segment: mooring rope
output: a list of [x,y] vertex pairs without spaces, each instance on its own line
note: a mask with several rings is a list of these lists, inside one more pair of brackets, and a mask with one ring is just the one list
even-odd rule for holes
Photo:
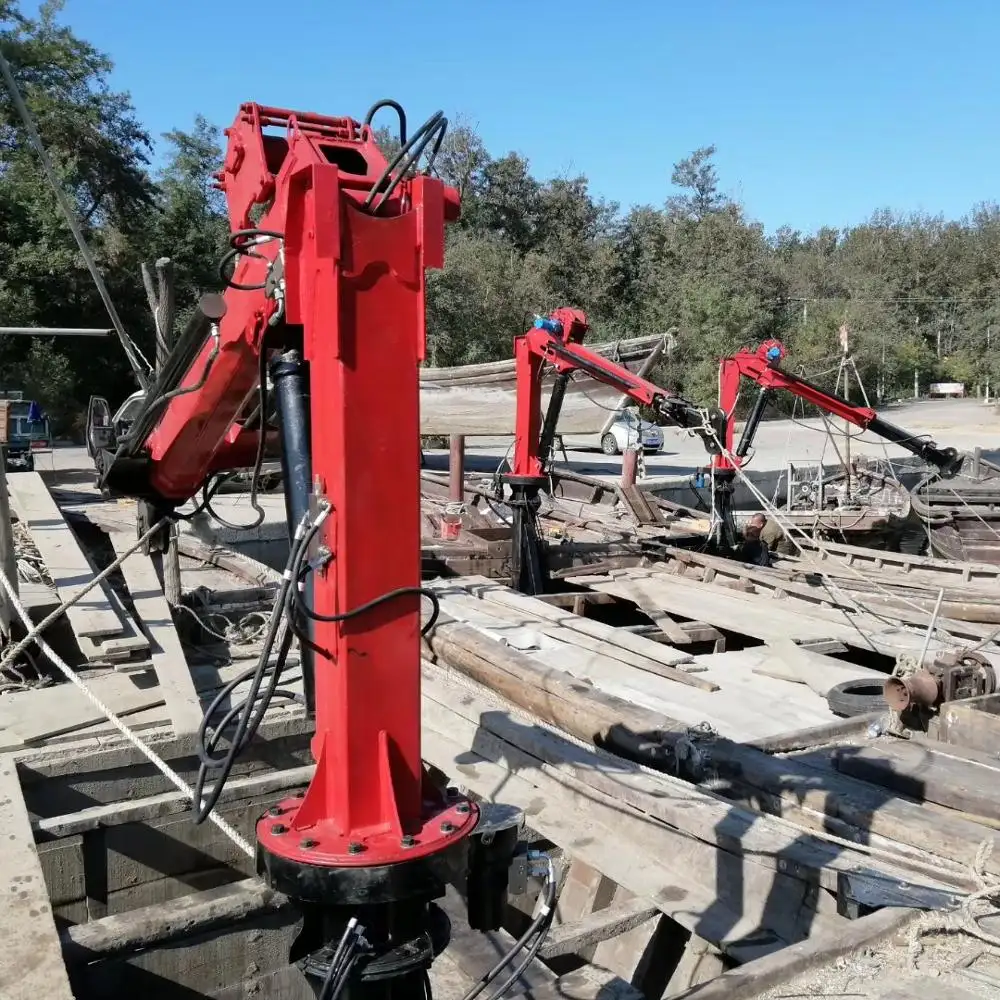
[[[135,734],[87,685],[76,673],[37,633],[33,639],[43,653],[53,664],[129,742],[153,764],[161,774],[171,782],[193,805],[197,801],[194,791],[152,748]],[[254,847],[229,823],[214,811],[207,816],[225,835],[249,857],[255,857]],[[15,587],[5,574],[0,570],[0,585],[6,593],[12,607],[29,630],[34,628],[27,610],[19,600]]]

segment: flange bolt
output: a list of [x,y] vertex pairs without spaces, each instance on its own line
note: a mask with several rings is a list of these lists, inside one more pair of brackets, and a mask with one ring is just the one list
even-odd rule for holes
[[355,855],[364,852],[364,845],[359,842],[350,842],[348,846],[348,854]]
[[287,827],[283,824],[278,823],[271,826],[270,830],[271,834],[276,835],[281,835],[287,833]]

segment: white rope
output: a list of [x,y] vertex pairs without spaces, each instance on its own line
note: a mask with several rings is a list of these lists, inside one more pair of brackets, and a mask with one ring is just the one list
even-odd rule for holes
[[[34,641],[45,655],[69,681],[81,691],[84,695],[133,746],[138,750],[183,794],[194,804],[195,800],[194,791],[179,775],[133,732],[118,717],[57,654],[39,635]],[[255,857],[254,848],[237,830],[222,817],[213,812],[207,817],[249,857]],[[14,586],[4,573],[0,570],[0,583],[12,606],[27,628],[32,626],[30,616],[18,597]]]
[[986,839],[979,845],[971,870],[971,876],[980,889],[965,896],[961,907],[957,910],[946,914],[928,913],[911,928],[908,941],[909,957],[914,968],[923,950],[921,939],[929,934],[942,933],[966,934],[995,949],[1000,949],[1000,937],[985,930],[980,923],[986,916],[995,916],[998,912],[997,898],[1000,894],[1000,881],[986,877],[985,867],[993,851],[993,839]]
[[[781,512],[775,508],[741,469],[737,458],[731,454],[719,438],[705,412],[703,416],[703,430],[714,440],[720,451],[729,461],[738,477],[747,487],[768,514],[773,517],[785,536],[802,555],[803,549],[791,532],[795,531],[808,539],[808,532],[792,523],[786,522]],[[876,579],[865,574],[848,564],[843,564],[843,568],[858,578],[872,584],[879,592],[895,601],[908,605],[923,615],[927,614],[926,608],[902,594],[894,593],[881,585]],[[820,568],[818,572],[826,581],[833,592],[850,607],[857,611],[866,613],[880,620],[885,620],[885,615],[869,608],[861,602],[854,599],[843,590],[826,571]],[[810,538],[811,542],[822,552],[829,557],[830,553],[818,538]],[[938,632],[954,641],[954,637],[938,626]]]
[[[192,617],[207,634],[221,641],[236,645],[249,645],[260,639],[268,627],[269,619],[263,612],[255,611],[247,613],[237,622],[233,622],[220,613],[211,613],[203,617],[187,605],[180,604],[175,607]],[[215,629],[205,619],[212,621],[219,620],[224,623],[222,632]],[[254,629],[249,623],[256,619],[258,623]]]

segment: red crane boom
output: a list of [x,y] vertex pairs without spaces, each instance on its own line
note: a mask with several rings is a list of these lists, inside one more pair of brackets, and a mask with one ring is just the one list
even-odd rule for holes
[[[571,376],[578,371],[614,388],[636,402],[652,409],[669,423],[696,431],[702,438],[712,458],[711,467],[720,522],[719,542],[726,548],[737,544],[731,502],[733,477],[748,452],[772,393],[778,390],[788,391],[821,409],[889,440],[952,476],[963,461],[954,448],[940,448],[932,441],[912,434],[882,419],[874,409],[858,406],[780,368],[786,349],[776,340],[767,341],[755,350],[745,349],[720,360],[718,408],[702,408],[582,346],[588,327],[586,316],[579,310],[562,308],[536,320],[532,329],[515,338],[515,366],[517,382],[516,436],[512,472],[505,478],[511,490],[514,528],[513,573],[516,587],[528,593],[541,593],[547,584],[542,549],[535,522],[540,490],[547,484],[546,467],[550,458],[562,402]],[[743,377],[761,387],[738,444],[734,445],[734,414]],[[546,364],[557,373],[544,419],[541,411],[542,379]]]
[[[277,682],[294,630],[302,639],[307,708],[315,718],[315,774],[305,794],[275,804],[257,824],[257,867],[271,886],[306,905],[306,970],[328,984],[341,976],[335,947],[352,948],[363,960],[351,978],[350,997],[407,998],[424,995],[426,969],[441,947],[447,923],[433,905],[450,875],[469,879],[470,923],[480,929],[495,929],[506,880],[494,874],[509,864],[517,841],[517,816],[486,831],[480,806],[431,782],[420,756],[420,598],[437,598],[421,588],[418,367],[425,349],[425,270],[443,267],[445,223],[459,216],[459,196],[439,180],[410,173],[423,152],[438,146],[447,122],[439,112],[407,141],[391,164],[378,149],[369,123],[355,120],[244,104],[229,130],[226,157],[217,181],[227,198],[235,266],[224,295],[205,298],[151,390],[129,436],[106,465],[106,486],[146,500],[148,522],[173,513],[201,489],[209,499],[213,472],[261,459],[269,422],[268,365],[275,394],[291,543],[289,562],[247,701],[210,735],[213,705],[202,733],[199,818],[207,816],[238,753],[251,740]],[[283,615],[290,626],[271,665]]]

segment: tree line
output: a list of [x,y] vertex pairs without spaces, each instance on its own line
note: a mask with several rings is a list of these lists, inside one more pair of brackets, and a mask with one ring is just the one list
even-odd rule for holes
[[[790,365],[831,388],[840,348],[838,331],[846,326],[856,364],[872,399],[907,396],[936,379],[1000,384],[1000,205],[976,205],[964,219],[876,212],[862,225],[803,233],[784,228],[770,235],[722,190],[711,144],[680,160],[663,180],[663,203],[626,208],[593,195],[585,175],[539,179],[522,153],[489,151],[472,124],[460,121],[449,130],[433,168],[462,195],[462,218],[448,232],[446,267],[428,279],[428,363],[446,366],[511,357],[512,339],[537,314],[568,304],[588,311],[594,341],[671,333],[671,349],[654,378],[695,400],[713,401],[718,356],[775,337],[787,344]],[[211,183],[222,157],[220,124],[203,119],[166,135],[163,167],[153,168],[153,141],[128,97],[111,86],[112,61],[61,21],[61,2],[49,0],[34,17],[25,14],[19,0],[0,0],[0,43],[71,198],[121,317],[147,358],[153,356],[153,324],[140,279],[140,265],[166,255],[175,261],[179,322],[203,291],[219,289],[218,265],[229,235],[224,202]],[[7,94],[0,88],[0,326],[108,326],[107,315]],[[0,388],[21,388],[42,403],[63,433],[79,429],[89,395],[103,394],[115,405],[136,388],[123,352],[114,337],[106,341],[0,337]],[[382,128],[379,139],[391,147],[392,132]]]

